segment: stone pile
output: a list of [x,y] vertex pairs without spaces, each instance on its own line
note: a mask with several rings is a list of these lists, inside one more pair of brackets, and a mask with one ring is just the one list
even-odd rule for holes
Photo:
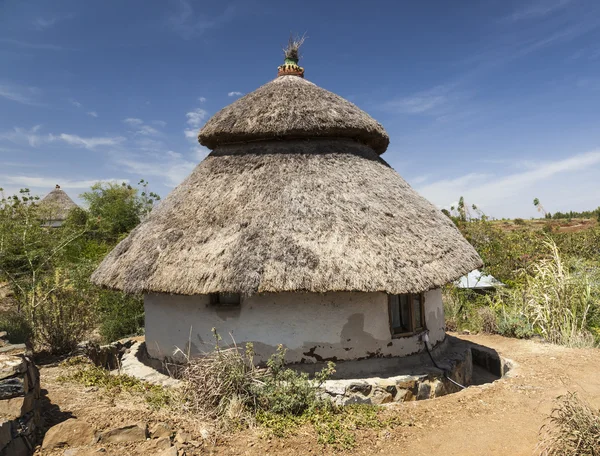
[[12,345],[7,342],[5,332],[0,332],[0,456],[27,456],[33,453],[33,449],[36,443],[36,431],[40,422],[40,383],[39,371],[26,352],[25,345]]

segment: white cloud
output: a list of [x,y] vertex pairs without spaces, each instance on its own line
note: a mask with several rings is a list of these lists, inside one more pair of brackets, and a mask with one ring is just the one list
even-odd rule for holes
[[39,105],[38,98],[41,90],[35,87],[28,87],[6,83],[0,83],[0,97],[16,102],[27,105]]
[[73,180],[63,177],[46,177],[22,175],[0,175],[0,187],[3,185],[15,185],[23,187],[48,189],[48,191],[58,184],[63,189],[85,189],[90,187],[97,182],[128,182],[128,179],[119,179],[115,178],[103,179]]
[[243,94],[242,92],[236,91],[232,91],[228,93],[229,98],[230,97],[237,96],[242,96]]
[[135,135],[150,136],[155,136],[160,134],[160,132],[154,128],[148,125],[143,125],[139,127],[139,128],[135,133]]
[[47,43],[33,43],[7,38],[0,38],[0,43],[10,44],[21,48],[28,49],[46,50],[55,51],[60,51],[64,49],[63,47]]
[[126,124],[130,126],[138,126],[143,125],[144,121],[138,118],[126,118],[122,121]]
[[556,12],[564,8],[573,2],[573,0],[537,0],[517,10],[506,19],[511,22],[516,22],[521,20],[534,19]]
[[68,13],[66,14],[62,14],[49,17],[38,17],[33,21],[33,25],[35,29],[39,31],[43,31],[52,27],[58,23],[65,20],[72,19],[75,15],[72,13]]
[[184,134],[187,139],[193,139],[194,141],[197,140],[197,134],[198,134],[196,130],[189,129],[185,129],[187,130],[184,130]]
[[11,131],[0,132],[0,140],[7,140],[16,144],[27,144],[32,147],[36,147],[42,144],[53,141],[52,135],[44,135],[38,134],[41,128],[40,124],[28,129],[16,127]]
[[439,114],[441,109],[451,101],[452,95],[449,87],[443,86],[438,86],[428,90],[419,92],[409,96],[397,98],[384,103],[383,108],[389,111],[402,114],[419,114],[432,113]]
[[172,155],[167,153],[165,159],[155,162],[150,162],[143,157],[135,156],[117,158],[117,164],[125,169],[129,172],[137,175],[142,178],[153,177],[159,177],[165,179],[165,185],[172,187],[178,185],[189,175],[196,165],[196,163],[181,158],[181,154]]
[[78,108],[81,108],[83,105],[81,103],[74,99],[70,99],[69,102],[74,106]]
[[57,137],[53,137],[53,140],[59,139],[71,145],[76,146],[81,146],[87,149],[93,149],[100,146],[114,146],[119,144],[126,140],[122,137],[89,137],[87,138],[76,135],[62,133]]
[[162,128],[164,128],[167,124],[167,122],[160,120],[155,120],[151,122],[153,123],[152,124],[156,125]]
[[198,100],[201,104],[202,103],[206,102],[206,98],[204,97],[199,97]]
[[198,108],[193,111],[186,113],[187,120],[187,124],[193,127],[200,127],[204,120],[208,114],[206,110]]
[[599,186],[597,176],[600,171],[600,149],[555,161],[539,163],[537,167],[505,175],[471,173],[452,179],[445,179],[416,188],[421,194],[440,207],[449,207],[452,201],[462,195],[470,205],[474,201],[479,202],[479,207],[490,216],[499,217],[536,216],[531,200],[538,196],[545,204],[547,210],[575,210],[592,209],[598,206],[597,197]]
[[88,115],[92,117],[97,118],[98,116],[98,114],[94,111],[91,111],[87,112]]

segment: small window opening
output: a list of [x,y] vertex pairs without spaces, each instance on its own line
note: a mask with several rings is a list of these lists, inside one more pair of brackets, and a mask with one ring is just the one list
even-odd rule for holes
[[211,293],[210,296],[210,304],[214,306],[233,307],[240,306],[241,299],[241,295],[238,293]]
[[424,293],[417,294],[389,295],[389,303],[390,325],[391,331],[393,336],[409,336],[422,331],[425,329],[424,312]]

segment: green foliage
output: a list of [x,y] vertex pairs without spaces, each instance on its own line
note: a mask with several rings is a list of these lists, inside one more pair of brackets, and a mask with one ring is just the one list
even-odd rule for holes
[[81,362],[80,358],[68,358],[63,364],[66,367],[70,367],[75,366],[75,370],[60,378],[61,381],[73,382],[81,384],[87,387],[98,387],[103,389],[112,395],[117,395],[121,393],[141,394],[150,408],[155,409],[159,409],[178,404],[178,398],[177,393],[161,386],[148,383],[131,376],[123,374],[115,374],[103,368],[94,366],[85,361]]
[[32,342],[33,338],[33,330],[30,323],[24,314],[14,311],[10,311],[0,315],[0,331],[6,331],[8,340],[14,344],[19,344],[23,343],[28,344]]
[[121,292],[106,290],[100,290],[98,299],[97,310],[100,321],[100,334],[105,342],[112,342],[129,336],[133,336],[142,334],[144,325],[144,308],[142,296],[131,296]]
[[[102,259],[117,243],[147,215],[159,197],[147,189],[148,182],[141,180],[139,189],[126,185],[96,184],[82,196],[89,204],[89,210],[78,208],[71,210],[64,224],[56,228],[48,228],[43,221],[48,219],[47,208],[38,204],[39,198],[31,195],[28,189],[22,189],[18,195],[5,197],[0,188],[0,283],[5,282],[9,284],[16,302],[14,310],[18,317],[5,318],[5,326],[12,326],[17,338],[29,337],[25,328],[32,328],[34,346],[58,353],[68,352],[93,329],[99,325],[101,334],[107,342],[129,335],[139,334],[143,325],[143,303],[139,297],[128,297],[122,294],[99,289],[90,283],[89,277]],[[16,321],[26,322],[17,331]]]
[[153,205],[160,197],[154,193],[146,191],[148,183],[143,180],[139,182],[143,186],[141,191],[125,183],[120,184],[112,183],[97,183],[92,186],[90,191],[86,192],[81,195],[88,205],[92,232],[102,239],[113,241],[119,240],[120,236],[132,230],[150,211]]

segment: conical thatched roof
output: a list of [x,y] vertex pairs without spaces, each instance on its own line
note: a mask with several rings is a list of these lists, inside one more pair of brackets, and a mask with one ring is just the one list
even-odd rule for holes
[[55,189],[48,193],[40,202],[40,206],[47,212],[46,216],[52,220],[58,221],[62,221],[66,220],[70,210],[78,206],[67,194],[67,193],[62,190],[59,185],[56,185]]
[[213,116],[200,131],[198,138],[201,144],[211,149],[223,144],[239,143],[264,140],[313,138],[317,137],[348,138],[364,143],[380,154],[384,153],[389,143],[389,138],[383,127],[371,117],[352,103],[300,77],[293,75],[283,75],[270,82],[226,107]]
[[107,256],[91,278],[97,284],[130,292],[159,292],[191,295],[218,292],[237,292],[244,293],[298,291],[353,291],[398,293],[423,291],[444,285],[482,265],[481,259],[446,216],[412,189],[378,154],[386,150],[388,138],[383,127],[352,104],[302,79],[303,70],[297,66],[291,69],[300,76],[284,75],[234,103],[214,116],[200,132],[199,141],[215,149],[140,225]]

